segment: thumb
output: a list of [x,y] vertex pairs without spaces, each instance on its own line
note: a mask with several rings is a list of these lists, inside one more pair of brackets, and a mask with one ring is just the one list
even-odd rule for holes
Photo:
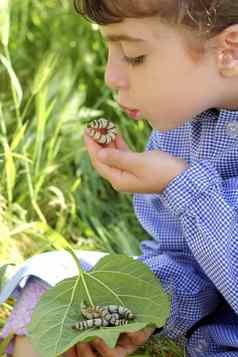
[[112,143],[102,145],[102,147],[107,148],[113,148],[123,150],[129,150],[129,147],[128,146],[121,135],[117,134],[119,135],[116,135],[116,137],[115,141],[111,142]]
[[121,135],[117,135],[116,138],[116,148],[117,148],[121,150],[129,150],[129,147],[128,146]]

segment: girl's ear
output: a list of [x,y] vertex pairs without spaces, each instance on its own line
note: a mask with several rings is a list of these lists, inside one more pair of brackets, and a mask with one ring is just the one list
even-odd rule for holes
[[219,73],[224,77],[229,77],[238,76],[238,24],[231,26],[227,28],[221,33],[217,37],[218,46],[217,57],[217,62]]

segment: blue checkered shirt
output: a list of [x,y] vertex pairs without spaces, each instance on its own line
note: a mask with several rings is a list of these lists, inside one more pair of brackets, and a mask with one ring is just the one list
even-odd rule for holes
[[[134,198],[134,206],[135,212],[142,226],[155,239],[142,242],[141,247],[143,254],[140,258],[155,274],[160,279],[165,290],[172,293],[172,305],[170,315],[163,332],[170,337],[178,340],[184,337],[188,356],[238,356],[238,193],[238,111],[219,110],[213,109],[202,113],[180,127],[166,132],[152,131],[146,150],[163,150],[174,156],[184,159],[190,166],[172,181],[161,194],[143,194],[135,193]],[[160,175],[160,167],[157,174]]]

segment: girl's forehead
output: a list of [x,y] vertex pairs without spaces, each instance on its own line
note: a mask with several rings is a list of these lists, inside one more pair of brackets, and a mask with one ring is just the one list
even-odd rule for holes
[[[158,0],[100,0],[100,3],[107,9],[113,13],[118,15],[133,16],[151,16],[158,12],[159,8],[162,4],[158,5]],[[160,3],[165,1],[164,0],[160,0]]]
[[110,42],[123,41],[127,41],[133,43],[142,43],[149,42],[158,37],[161,30],[161,27],[158,22],[154,17],[148,17],[146,18],[127,18],[119,23],[110,24],[105,26],[100,26],[101,32],[105,39]]

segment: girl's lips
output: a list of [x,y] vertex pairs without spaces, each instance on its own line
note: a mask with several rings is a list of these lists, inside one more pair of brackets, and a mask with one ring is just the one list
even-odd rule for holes
[[128,115],[133,118],[135,119],[139,119],[141,116],[141,112],[139,110],[133,109],[134,110],[129,109],[125,109]]
[[123,105],[119,103],[119,104],[124,111],[131,117],[136,120],[140,119],[142,115],[141,111],[138,109],[132,109]]
[[138,109],[131,109],[127,107],[125,107],[122,105],[121,104],[122,109],[131,117],[135,119],[139,119],[141,116],[141,111]]

